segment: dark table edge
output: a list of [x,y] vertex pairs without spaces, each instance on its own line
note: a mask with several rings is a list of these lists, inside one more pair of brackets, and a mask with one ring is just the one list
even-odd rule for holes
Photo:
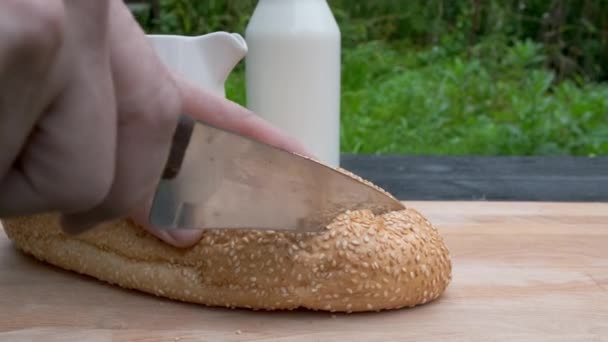
[[608,156],[591,157],[573,156],[481,156],[471,155],[455,156],[403,155],[341,154],[340,166],[384,188],[401,200],[434,200],[447,201],[470,200],[495,201],[546,201],[569,202],[608,202]]

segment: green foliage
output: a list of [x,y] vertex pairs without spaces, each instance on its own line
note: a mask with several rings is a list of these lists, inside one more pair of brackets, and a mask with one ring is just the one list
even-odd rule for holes
[[[488,39],[513,41],[530,39],[542,43],[547,55],[545,65],[555,70],[558,80],[580,74],[594,80],[608,80],[608,1],[604,0],[522,0],[514,1],[492,0],[412,0],[405,1],[388,0],[328,0],[343,33],[345,47],[350,47],[373,40],[392,41],[405,41],[421,46],[452,44],[453,49],[472,48],[477,42]],[[209,0],[203,1],[181,0],[160,0],[161,13],[157,21],[141,15],[141,21],[147,31],[161,33],[200,34],[212,31],[225,30],[243,33],[247,22],[258,0]]]
[[[527,155],[540,154],[608,155],[608,85],[600,82],[608,78],[608,0],[584,0],[577,2],[562,0],[423,0],[398,1],[328,0],[341,29],[343,38],[342,103],[342,148],[343,152],[372,153]],[[257,0],[160,0],[161,13],[156,21],[144,16],[137,16],[147,32],[195,35],[221,30],[243,33]],[[227,82],[227,97],[245,105],[244,63],[240,63]]]
[[563,154],[590,155],[608,154],[608,86],[591,85],[581,86],[570,80],[552,86],[556,74],[537,66],[545,59],[538,53],[539,47],[530,42],[523,42],[508,48],[500,60],[465,59],[459,56],[443,57],[444,52],[437,48],[430,52],[399,53],[379,43],[364,44],[347,53],[344,62],[342,136],[342,149],[349,152],[362,153],[455,154],[515,155]]
[[222,30],[243,33],[247,23],[258,0],[209,0],[203,1],[181,0],[158,0],[160,5],[161,12],[157,20],[147,19],[139,22],[145,27],[147,32],[162,33],[174,33],[190,35],[195,35]]

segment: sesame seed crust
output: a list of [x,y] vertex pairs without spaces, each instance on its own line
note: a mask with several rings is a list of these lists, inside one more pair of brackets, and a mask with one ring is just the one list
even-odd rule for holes
[[214,306],[260,310],[290,310],[300,308],[336,312],[376,311],[411,307],[433,301],[443,293],[452,279],[452,266],[449,252],[439,231],[415,209],[406,207],[402,210],[377,215],[366,209],[341,214],[321,232],[311,233],[247,230],[206,230],[201,240],[193,247],[182,249],[169,246],[126,219],[104,224],[98,228],[78,236],[66,236],[60,229],[58,214],[43,214],[2,220],[5,231],[16,247],[40,260],[68,270],[87,275],[108,283],[176,300]]

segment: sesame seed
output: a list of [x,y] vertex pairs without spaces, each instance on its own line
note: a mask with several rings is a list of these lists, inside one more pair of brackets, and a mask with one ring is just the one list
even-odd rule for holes
[[[369,297],[368,301],[356,302],[357,310],[364,308],[379,310],[421,304],[437,297],[451,278],[450,257],[438,234],[422,224],[424,218],[413,211],[376,215],[366,209],[343,214],[320,234],[295,234],[291,232],[262,232],[210,231],[205,233],[199,244],[183,254],[169,250],[169,256],[151,256],[132,247],[127,252],[142,260],[152,260],[187,280],[191,287],[171,291],[170,296],[184,296],[205,304],[232,307],[242,307],[266,310],[308,307],[316,310],[325,305],[320,299],[324,297],[340,304],[339,309],[352,312],[355,291],[358,298]],[[90,269],[107,274],[115,281],[124,276],[123,285],[137,287],[142,279],[127,273],[120,273],[108,266],[95,266],[75,258],[84,271]],[[162,296],[171,282],[144,265],[142,275],[156,280],[150,292]],[[235,294],[238,289],[248,295],[231,298],[225,294],[226,288]],[[125,239],[122,244],[137,247],[139,240]],[[332,278],[324,292],[316,292],[322,286],[320,282]],[[290,283],[287,276],[305,283],[280,287]],[[76,253],[57,251],[56,255],[72,256]],[[98,241],[109,245],[113,240],[102,237]],[[307,290],[316,293],[308,299],[303,295]],[[373,242],[363,248],[353,248],[360,244],[369,242]],[[246,280],[229,279],[236,274]],[[370,299],[381,296],[384,300],[376,302]],[[37,232],[43,240],[47,235]],[[407,225],[411,230],[403,230]],[[103,257],[98,262],[103,265]],[[409,281],[418,277],[419,281]],[[413,299],[405,298],[406,294]]]

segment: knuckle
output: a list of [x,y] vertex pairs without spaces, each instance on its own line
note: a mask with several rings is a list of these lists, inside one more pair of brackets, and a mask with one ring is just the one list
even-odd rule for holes
[[65,174],[64,179],[57,179],[53,184],[54,189],[50,189],[45,192],[58,195],[57,201],[60,205],[62,210],[79,212],[89,210],[101,204],[108,195],[111,189],[113,180],[112,173],[105,170],[98,170],[98,172],[85,173],[81,172]]
[[92,208],[102,203],[108,195],[111,189],[112,185],[112,181],[110,177],[97,177],[90,179],[88,185],[88,189],[82,192],[81,196],[82,198],[83,206],[87,208]]
[[28,0],[26,1],[18,1],[10,7],[12,20],[10,20],[11,30],[4,30],[10,35],[5,40],[14,48],[26,52],[39,53],[52,53],[59,49],[62,44],[64,35],[63,30],[65,18],[65,13],[63,1],[49,0],[45,1],[37,0]]
[[105,216],[110,217],[117,217],[125,215],[129,213],[135,207],[140,203],[134,198],[132,194],[125,193],[121,193],[122,196],[112,196],[111,202],[104,203],[102,210]]
[[136,100],[130,103],[125,107],[131,107],[124,111],[121,115],[125,121],[136,124],[146,130],[150,137],[156,137],[162,140],[169,139],[178,120],[181,109],[181,100],[180,95],[176,87],[170,83],[147,89],[136,97]]

